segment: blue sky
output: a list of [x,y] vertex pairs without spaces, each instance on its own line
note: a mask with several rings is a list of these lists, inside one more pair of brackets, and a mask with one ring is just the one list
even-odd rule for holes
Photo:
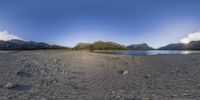
[[80,42],[92,42],[101,40],[106,41],[111,41],[116,42],[127,45],[141,43],[146,43],[153,47],[157,47],[165,45],[171,43],[175,43],[180,42],[180,40],[186,37],[191,33],[198,32],[200,31],[200,0],[0,0],[0,30],[1,30],[25,40],[31,40],[39,42],[46,42],[52,44],[57,44],[67,46],[73,46]]

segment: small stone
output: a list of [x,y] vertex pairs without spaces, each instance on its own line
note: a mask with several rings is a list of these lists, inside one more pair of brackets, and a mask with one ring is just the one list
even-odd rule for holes
[[32,76],[28,73],[24,71],[18,71],[16,72],[17,76],[19,76],[23,78],[27,78]]
[[172,71],[171,70],[170,74],[174,74],[176,72]]
[[115,95],[115,91],[111,91],[113,95],[114,93]]
[[26,63],[22,66],[25,67],[32,67],[32,65],[28,63]]
[[181,71],[177,68],[176,67],[176,72],[180,73],[179,72]]
[[144,100],[153,100],[153,99],[145,97],[144,97],[140,99]]
[[35,61],[33,61],[33,64],[38,65],[40,65],[39,62]]
[[124,70],[120,70],[119,73],[123,75],[128,74],[128,71]]
[[123,75],[128,74],[128,71],[125,71],[122,73]]
[[49,100],[47,98],[43,97],[42,97],[38,100]]
[[171,98],[173,98],[177,97],[177,95],[171,95]]
[[54,59],[55,64],[56,63],[62,60],[60,59]]
[[116,98],[120,98],[122,97],[118,95],[113,97],[115,98],[118,99]]
[[150,74],[146,74],[145,77],[146,78],[150,78]]
[[181,94],[184,96],[190,96],[190,94],[186,93]]
[[9,89],[14,87],[18,84],[10,83],[10,82],[8,83],[3,87]]
[[185,90],[186,93],[190,93],[190,91],[189,90]]
[[188,74],[190,72],[186,70],[182,72],[185,74]]

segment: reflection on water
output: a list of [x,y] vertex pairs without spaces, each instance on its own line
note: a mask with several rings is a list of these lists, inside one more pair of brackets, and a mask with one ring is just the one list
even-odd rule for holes
[[97,53],[113,54],[120,54],[125,55],[140,56],[151,55],[166,54],[187,54],[200,53],[200,51],[189,51],[183,50],[185,51],[171,50],[128,50],[124,51],[101,51]]

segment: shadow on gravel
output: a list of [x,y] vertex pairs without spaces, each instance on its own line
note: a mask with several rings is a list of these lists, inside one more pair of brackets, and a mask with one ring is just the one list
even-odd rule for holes
[[27,85],[22,85],[18,84],[12,87],[8,88],[9,90],[18,91],[23,91],[28,90],[32,87]]
[[18,76],[22,78],[26,78],[31,77],[31,74],[28,73],[23,71],[20,71],[16,73],[17,75]]

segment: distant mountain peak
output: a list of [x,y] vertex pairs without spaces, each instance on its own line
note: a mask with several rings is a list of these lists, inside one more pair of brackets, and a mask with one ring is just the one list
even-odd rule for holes
[[161,50],[200,50],[200,41],[192,41],[186,44],[183,43],[169,44],[165,46],[158,48]]
[[142,44],[133,44],[126,47],[130,50],[152,50],[153,48],[149,46],[145,43],[140,43]]
[[42,42],[37,42],[39,43],[32,41],[26,41],[15,39],[11,39],[13,40],[4,41],[0,41],[0,50],[29,50],[44,49],[54,49],[65,48],[67,47],[58,46],[54,47],[56,46],[52,46],[46,43]]

